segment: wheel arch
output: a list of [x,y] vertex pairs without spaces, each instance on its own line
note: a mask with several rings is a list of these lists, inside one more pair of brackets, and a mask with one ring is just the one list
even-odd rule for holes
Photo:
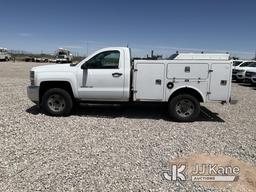
[[173,91],[171,95],[169,97],[168,102],[173,98],[178,95],[183,94],[188,94],[193,96],[200,102],[205,102],[205,99],[201,91],[194,87],[184,86],[182,87],[180,87]]
[[74,93],[70,82],[66,81],[42,81],[41,83],[40,81],[39,97],[39,103],[41,103],[43,94],[48,90],[52,88],[60,88],[65,90],[69,93],[73,100],[74,98]]

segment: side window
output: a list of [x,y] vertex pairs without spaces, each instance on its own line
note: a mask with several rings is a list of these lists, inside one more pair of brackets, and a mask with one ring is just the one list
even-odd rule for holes
[[92,58],[88,61],[86,62],[87,68],[92,69],[117,69],[119,66],[120,52],[118,51],[108,51],[100,53]]

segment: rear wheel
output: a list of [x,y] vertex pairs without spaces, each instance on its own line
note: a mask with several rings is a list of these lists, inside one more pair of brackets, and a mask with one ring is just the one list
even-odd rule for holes
[[170,117],[179,122],[190,122],[195,121],[198,117],[200,113],[200,104],[197,99],[193,96],[188,94],[181,94],[183,95],[178,95],[171,99],[168,104],[169,112]]
[[66,116],[70,114],[72,110],[73,106],[73,101],[69,93],[66,91],[62,89],[58,88],[53,88],[46,91],[42,98],[42,107],[45,112],[50,115],[55,116]]

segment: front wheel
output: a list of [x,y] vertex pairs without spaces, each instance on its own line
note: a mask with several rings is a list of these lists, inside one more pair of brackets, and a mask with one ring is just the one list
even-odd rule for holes
[[169,112],[170,117],[179,122],[190,122],[195,121],[198,117],[200,113],[200,104],[197,99],[193,96],[188,94],[181,94],[183,95],[178,95],[171,99],[168,104]]
[[73,101],[69,93],[66,91],[62,89],[58,88],[53,88],[46,91],[42,98],[42,107],[45,112],[49,115],[54,116],[67,116],[71,113],[73,106]]

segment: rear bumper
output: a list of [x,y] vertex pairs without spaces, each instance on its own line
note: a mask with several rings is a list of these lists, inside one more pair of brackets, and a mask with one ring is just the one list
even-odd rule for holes
[[37,104],[39,103],[39,86],[28,86],[27,89],[27,94],[29,99],[33,102]]

